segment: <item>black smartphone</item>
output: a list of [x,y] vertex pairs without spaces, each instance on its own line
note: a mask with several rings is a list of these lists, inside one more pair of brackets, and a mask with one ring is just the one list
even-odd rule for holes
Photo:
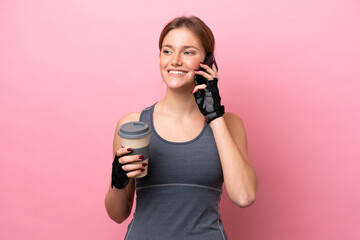
[[[211,52],[207,54],[203,62],[203,63],[207,65],[211,68],[212,68],[213,62],[218,72],[218,67],[215,60],[214,56],[212,52]],[[194,80],[196,85],[207,84],[207,79],[200,75],[196,74],[195,73]],[[206,70],[200,67],[200,69],[198,70],[202,71],[207,72]]]

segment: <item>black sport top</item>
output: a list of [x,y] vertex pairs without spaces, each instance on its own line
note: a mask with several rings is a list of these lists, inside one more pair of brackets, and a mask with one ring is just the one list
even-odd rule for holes
[[219,156],[211,127],[206,123],[200,134],[195,138],[186,142],[170,142],[158,135],[153,125],[153,113],[155,104],[141,111],[140,121],[146,122],[151,127],[148,175],[142,178],[135,178],[136,192],[136,208],[133,218],[128,227],[125,240],[223,240],[227,239],[219,211],[219,204],[222,192],[223,175]]

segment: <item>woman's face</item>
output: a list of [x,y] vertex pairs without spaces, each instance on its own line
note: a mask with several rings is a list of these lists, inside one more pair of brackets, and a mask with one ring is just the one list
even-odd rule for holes
[[194,86],[194,70],[199,69],[199,63],[205,59],[205,52],[198,38],[193,33],[193,32],[185,28],[178,28],[170,31],[167,34],[164,38],[162,43],[162,47],[160,55],[160,71],[163,79],[167,86],[171,88],[178,88],[185,87],[189,88]]

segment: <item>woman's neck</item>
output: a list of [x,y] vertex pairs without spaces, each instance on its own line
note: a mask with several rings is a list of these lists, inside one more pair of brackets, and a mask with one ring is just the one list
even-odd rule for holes
[[168,115],[175,116],[173,117],[178,118],[188,117],[191,115],[202,116],[196,104],[195,99],[193,95],[190,91],[181,91],[178,89],[175,90],[167,87],[166,91],[165,96],[157,105],[157,110],[162,113]]

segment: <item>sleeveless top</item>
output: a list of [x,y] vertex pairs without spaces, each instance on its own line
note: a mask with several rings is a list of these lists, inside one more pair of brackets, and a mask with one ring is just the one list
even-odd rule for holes
[[212,130],[206,122],[201,132],[196,138],[186,142],[170,142],[159,136],[154,127],[153,120],[153,112],[156,103],[141,112],[140,121],[146,122],[151,129],[150,140],[150,148],[148,164],[148,174],[142,178],[135,178],[136,196],[136,208],[132,220],[128,226],[125,240],[227,240],[219,210],[219,204],[222,192],[223,176],[221,164]]

